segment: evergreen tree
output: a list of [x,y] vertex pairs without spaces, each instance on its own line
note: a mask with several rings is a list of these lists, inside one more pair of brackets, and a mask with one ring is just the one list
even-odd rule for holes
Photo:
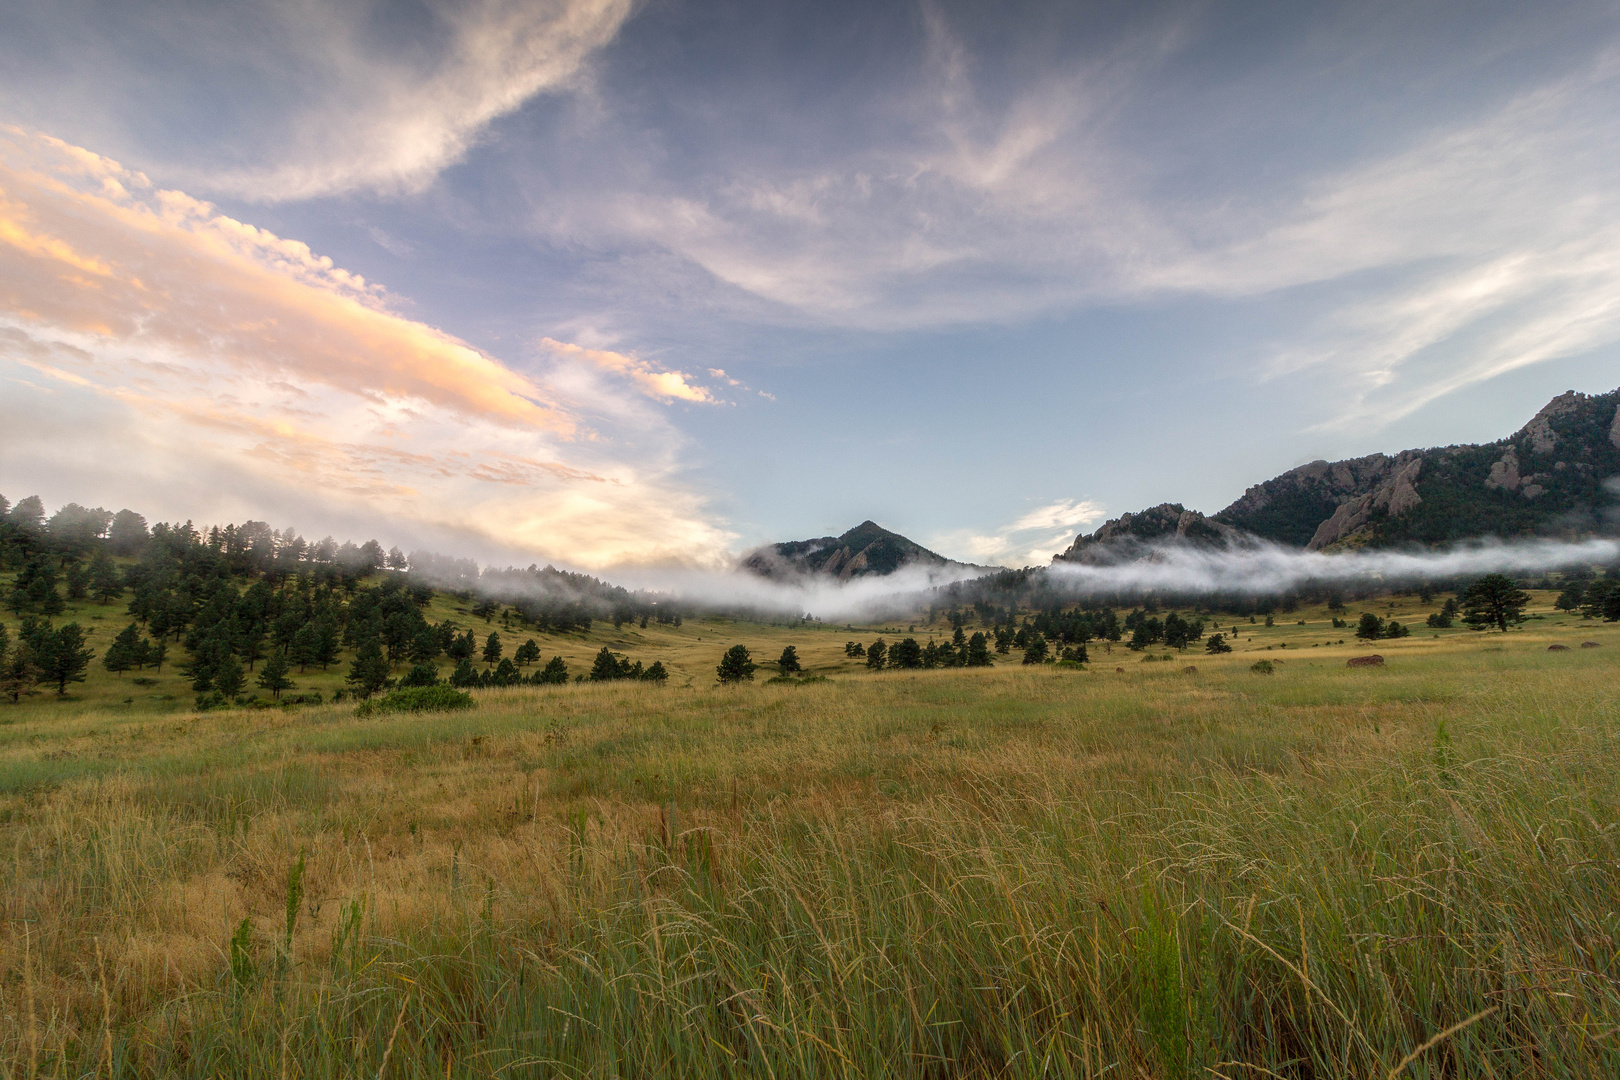
[[642,680],[663,683],[668,679],[668,673],[661,661],[655,661],[641,675]]
[[890,648],[888,652],[887,663],[889,667],[908,669],[914,669],[922,667],[922,649],[914,638],[907,637]]
[[992,666],[993,662],[989,647],[989,642],[985,634],[981,631],[977,631],[967,639],[965,656],[967,667],[985,667]]
[[477,687],[480,682],[480,677],[470,657],[463,657],[458,662],[449,679],[450,685],[457,688]]
[[540,657],[540,648],[535,640],[530,638],[517,648],[514,654],[514,660],[521,666],[537,662]]
[[1580,608],[1586,591],[1586,583],[1579,580],[1570,580],[1565,583],[1554,605],[1557,610],[1574,612]]
[[115,638],[105,651],[103,657],[103,666],[109,671],[119,675],[143,662],[145,658],[144,643],[141,639],[138,625],[132,622],[122,631]]
[[500,660],[502,653],[502,643],[497,632],[492,631],[488,636],[482,651],[482,657],[487,666],[492,666]]
[[1026,639],[1022,663],[1026,665],[1042,663],[1046,661],[1048,652],[1048,644],[1044,636],[1038,632],[1029,635]]
[[19,639],[9,650],[0,649],[0,694],[10,699],[13,704],[17,704],[22,696],[31,695],[38,692],[34,687],[43,674],[35,661],[33,650],[27,642]]
[[318,627],[317,646],[315,657],[315,661],[320,663],[323,671],[327,670],[328,665],[337,661],[340,654],[340,639],[336,626],[330,622],[324,622]]
[[491,677],[492,684],[498,686],[509,686],[517,684],[521,679],[521,675],[513,661],[509,659],[502,659],[496,667]]
[[1212,633],[1206,641],[1206,652],[1213,655],[1233,652],[1233,647],[1227,643],[1223,634],[1219,633]]
[[212,684],[215,691],[228,699],[235,698],[243,689],[246,679],[242,666],[233,653],[226,653],[212,671]]
[[294,688],[294,684],[288,674],[290,666],[286,651],[278,650],[267,659],[265,668],[259,675],[257,682],[260,687],[270,691],[273,697],[278,700],[283,690]]
[[863,658],[866,654],[865,648],[861,643],[853,641],[847,641],[844,647],[844,652],[847,658]]
[[80,601],[88,598],[90,583],[90,575],[87,568],[80,563],[76,561],[69,566],[66,576],[67,596],[69,600]]
[[785,647],[778,661],[779,672],[784,676],[799,673],[801,669],[801,663],[797,654],[795,646],[790,645]]
[[472,658],[477,650],[476,637],[470,628],[464,634],[454,637],[446,651],[447,655],[452,659],[458,661]]
[[113,516],[108,531],[108,543],[114,553],[129,557],[140,555],[149,538],[146,520],[142,516],[125,508]]
[[167,654],[167,644],[162,638],[148,644],[146,656],[146,662],[153,665],[155,670],[160,673]]
[[739,683],[745,680],[752,681],[756,666],[752,661],[748,649],[743,645],[739,644],[731,647],[724,655],[716,670],[720,683]]
[[300,673],[304,672],[309,664],[318,660],[319,631],[313,622],[304,622],[292,636],[289,646],[290,659],[298,664]]
[[1485,575],[1472,584],[1464,594],[1465,618],[1471,625],[1480,626],[1494,625],[1505,633],[1510,622],[1516,624],[1523,621],[1523,609],[1531,598],[1504,575],[1498,573]]
[[440,638],[436,630],[422,621],[416,631],[410,647],[410,659],[417,664],[429,664],[436,659],[441,650]]
[[1361,615],[1355,635],[1358,639],[1369,640],[1374,640],[1384,636],[1385,628],[1383,619],[1374,613],[1366,612]]
[[68,683],[85,681],[88,666],[94,655],[85,645],[86,636],[77,623],[70,623],[53,632],[47,623],[38,633],[34,650],[42,681],[56,685],[58,696],[65,696]]
[[588,676],[590,681],[609,681],[618,679],[624,676],[625,671],[620,662],[605,645],[595,656],[591,671]]
[[385,688],[389,680],[390,667],[376,638],[372,638],[361,645],[351,665],[350,673],[345,677],[356,695],[365,699]]
[[955,624],[952,639],[952,644],[959,649],[964,647],[967,643],[967,638],[963,627],[961,621],[959,613],[953,613]]
[[408,671],[399,681],[398,686],[407,688],[432,686],[438,684],[439,680],[436,666],[430,663],[416,663]]
[[878,638],[867,649],[867,666],[874,670],[881,670],[885,665],[887,654],[887,646],[883,638]]
[[543,669],[536,673],[535,680],[539,684],[554,685],[565,684],[568,680],[568,672],[566,663],[561,656],[554,656]]

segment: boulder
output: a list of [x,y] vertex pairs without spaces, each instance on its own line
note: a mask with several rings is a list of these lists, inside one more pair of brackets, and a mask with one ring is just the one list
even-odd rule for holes
[[1383,666],[1385,662],[1383,655],[1373,654],[1364,656],[1352,657],[1347,662],[1347,666],[1352,667],[1362,667]]
[[1196,674],[1198,670],[1197,665],[1187,665],[1182,670],[1184,674]]
[[1590,641],[1582,643],[1580,647],[1584,649],[1596,648],[1601,647],[1601,643]]
[[1563,644],[1555,644],[1548,645],[1547,651],[1570,651],[1570,647]]

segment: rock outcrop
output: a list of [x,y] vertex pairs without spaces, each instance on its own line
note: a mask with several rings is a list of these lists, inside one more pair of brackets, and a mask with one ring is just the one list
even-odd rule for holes
[[1210,518],[1176,504],[1165,504],[1111,521],[1089,536],[1080,535],[1055,561],[1105,563],[1150,556],[1152,544],[1166,540],[1223,543],[1258,538],[1315,551],[1346,545],[1418,543],[1435,544],[1490,535],[1501,537],[1540,535],[1568,538],[1620,532],[1620,389],[1600,396],[1569,391],[1552,399],[1515,434],[1494,443],[1408,450],[1395,455],[1377,454],[1334,462],[1316,460],[1247,489],[1241,497]]
[[1485,535],[1583,535],[1615,531],[1620,519],[1614,496],[1620,485],[1620,392],[1599,395],[1566,392],[1552,399],[1516,434],[1492,444],[1454,446],[1304,465],[1254,487],[1210,519],[1267,539],[1317,550],[1350,543],[1439,543]]
[[1054,556],[1054,562],[1071,562],[1092,565],[1109,565],[1151,556],[1157,545],[1176,542],[1224,545],[1252,540],[1248,535],[1233,527],[1210,519],[1200,512],[1188,510],[1180,504],[1165,503],[1137,513],[1128,513],[1107,522],[1090,535],[1081,535],[1063,552]]

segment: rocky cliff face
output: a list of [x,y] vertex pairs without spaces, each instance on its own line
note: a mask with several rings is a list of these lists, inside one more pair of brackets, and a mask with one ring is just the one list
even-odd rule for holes
[[987,569],[954,562],[868,520],[840,536],[774,544],[753,551],[742,559],[741,568],[767,578],[780,579],[809,575],[819,575],[846,581],[855,577],[890,574],[904,567],[917,566],[942,572],[958,569]]
[[1620,531],[1620,389],[1600,396],[1568,392],[1553,399],[1514,435],[1490,444],[1453,446],[1306,464],[1248,489],[1243,496],[1210,518],[1172,503],[1110,521],[1090,536],[1081,536],[1054,560],[1102,563],[1150,555],[1153,542],[1175,541],[1231,544],[1255,537],[1316,551],[1344,545],[1435,544],[1480,537],[1553,536],[1569,538]]
[[1318,550],[1345,543],[1443,542],[1477,536],[1578,535],[1611,530],[1615,495],[1612,482],[1620,475],[1620,392],[1588,396],[1571,391],[1554,398],[1514,435],[1491,444],[1455,446],[1305,465],[1253,487],[1213,519],[1266,538]]
[[1055,562],[1072,562],[1090,565],[1108,565],[1150,556],[1155,545],[1167,542],[1176,542],[1221,545],[1243,542],[1251,538],[1240,530],[1177,504],[1166,503],[1134,514],[1128,513],[1106,523],[1090,535],[1080,535],[1067,550],[1053,557]]

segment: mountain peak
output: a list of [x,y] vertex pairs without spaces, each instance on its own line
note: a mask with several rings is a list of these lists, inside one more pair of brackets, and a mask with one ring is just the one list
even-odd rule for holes
[[905,567],[917,566],[939,571],[971,567],[946,558],[868,519],[840,535],[768,545],[749,553],[740,563],[743,569],[767,578],[778,578],[817,575],[847,581],[854,577],[885,576]]

